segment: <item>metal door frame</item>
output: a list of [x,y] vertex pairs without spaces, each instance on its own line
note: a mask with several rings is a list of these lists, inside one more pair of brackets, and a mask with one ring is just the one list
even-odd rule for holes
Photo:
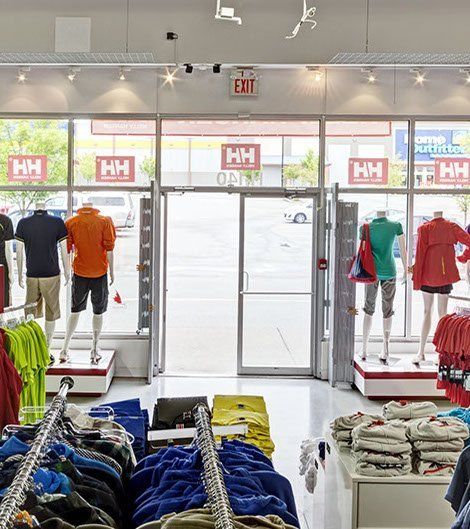
[[[317,315],[318,311],[323,308],[323,296],[319,300],[317,295],[318,289],[317,277],[318,241],[323,236],[319,232],[319,219],[321,211],[321,198],[319,190],[289,190],[278,187],[277,192],[268,193],[248,191],[240,192],[239,243],[238,287],[237,356],[237,375],[305,376],[313,376],[316,369],[317,358],[316,351],[318,342]],[[243,365],[244,311],[244,299],[247,294],[244,290],[245,262],[245,215],[246,211],[245,204],[247,198],[284,198],[293,196],[312,199],[313,205],[311,251],[311,293],[267,292],[255,292],[251,294],[266,295],[295,295],[310,296],[311,301],[310,328],[310,366],[305,368],[249,367]]]

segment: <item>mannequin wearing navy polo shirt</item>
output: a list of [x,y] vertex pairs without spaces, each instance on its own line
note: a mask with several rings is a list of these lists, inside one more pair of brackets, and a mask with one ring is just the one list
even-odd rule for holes
[[35,313],[36,317],[42,317],[42,304],[44,300],[46,306],[45,321],[45,333],[48,346],[50,346],[55,328],[56,320],[60,318],[60,271],[58,257],[58,246],[60,249],[65,285],[70,281],[70,266],[67,249],[67,233],[63,219],[47,214],[45,203],[37,203],[35,212],[30,217],[20,220],[16,231],[17,247],[17,263],[19,283],[21,289],[25,287],[23,274],[24,256],[26,249],[26,303],[38,302],[38,308],[28,311]]

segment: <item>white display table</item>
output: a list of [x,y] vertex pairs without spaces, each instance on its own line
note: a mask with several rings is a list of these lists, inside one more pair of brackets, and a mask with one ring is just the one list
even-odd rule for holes
[[455,515],[449,504],[444,498],[451,478],[438,476],[426,477],[413,474],[394,478],[377,478],[362,476],[354,472],[354,463],[350,452],[339,449],[329,433],[326,437],[325,519],[324,529],[449,529],[455,520]]
[[69,395],[96,396],[100,396],[107,393],[113,379],[115,373],[116,355],[114,350],[100,350],[101,359],[98,365],[90,365],[90,354],[89,350],[69,350],[70,361],[61,365],[59,358],[60,351],[52,351],[57,361],[48,370],[46,374],[46,390],[48,394],[52,394],[57,393],[61,379],[65,376],[69,376],[73,378],[75,382],[74,388],[69,391]]

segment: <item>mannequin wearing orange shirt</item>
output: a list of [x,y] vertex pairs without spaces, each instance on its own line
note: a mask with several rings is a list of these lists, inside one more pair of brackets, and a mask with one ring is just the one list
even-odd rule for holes
[[93,335],[92,346],[90,355],[91,365],[97,365],[101,359],[99,352],[99,341],[103,325],[103,314],[107,311],[108,297],[108,281],[111,286],[114,281],[114,249],[116,234],[112,220],[99,214],[99,210],[93,208],[92,203],[84,203],[83,207],[79,210],[75,216],[66,221],[68,236],[67,242],[69,253],[73,253],[72,304],[72,310],[67,322],[66,336],[60,356],[60,363],[69,362],[69,348],[71,340],[78,324],[80,313],[86,309],[90,293],[93,309],[92,327]]

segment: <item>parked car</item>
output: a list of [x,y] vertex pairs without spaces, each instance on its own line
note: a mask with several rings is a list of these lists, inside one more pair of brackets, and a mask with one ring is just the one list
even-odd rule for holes
[[284,214],[284,218],[286,222],[290,222],[298,224],[302,224],[306,222],[312,222],[313,218],[313,205],[312,201],[306,203],[304,202],[298,202],[290,206],[285,210]]
[[[135,211],[131,195],[127,193],[91,192],[73,196],[73,211],[75,212],[82,207],[83,203],[91,202],[93,206],[100,210],[101,214],[107,216],[111,217],[116,228],[132,228],[135,224]],[[62,194],[46,200],[46,206],[49,211],[67,211],[67,197]]]

